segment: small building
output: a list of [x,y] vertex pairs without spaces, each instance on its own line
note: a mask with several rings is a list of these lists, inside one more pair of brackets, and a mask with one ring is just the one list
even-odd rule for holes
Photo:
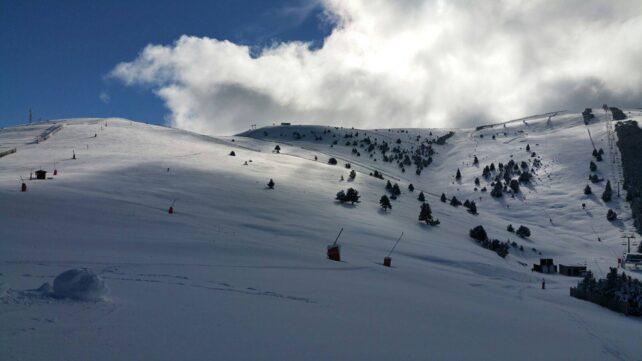
[[46,173],[48,173],[44,170],[37,170],[36,172],[35,170],[36,179],[40,179],[42,180],[46,179]]
[[581,266],[573,265],[569,266],[560,264],[559,267],[559,272],[560,274],[572,277],[583,277],[586,273],[587,269],[586,266]]
[[281,126],[289,126],[292,124],[289,122],[283,122],[282,121]]
[[534,264],[533,267],[532,271],[539,272],[539,273],[552,274],[557,273],[557,268],[558,267],[553,264],[553,259],[547,259],[541,258],[539,264]]

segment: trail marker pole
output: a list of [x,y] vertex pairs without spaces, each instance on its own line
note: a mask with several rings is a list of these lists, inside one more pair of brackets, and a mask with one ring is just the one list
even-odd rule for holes
[[168,214],[173,214],[174,212],[173,206],[174,206],[176,199],[174,199],[172,203],[171,204],[171,205],[168,210]]

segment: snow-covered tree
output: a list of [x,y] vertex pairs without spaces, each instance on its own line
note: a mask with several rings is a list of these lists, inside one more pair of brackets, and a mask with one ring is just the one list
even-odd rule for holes
[[270,179],[267,185],[269,189],[274,189],[275,183],[273,180],[274,179]]
[[422,190],[419,194],[417,199],[421,202],[425,202],[425,197],[423,192]]

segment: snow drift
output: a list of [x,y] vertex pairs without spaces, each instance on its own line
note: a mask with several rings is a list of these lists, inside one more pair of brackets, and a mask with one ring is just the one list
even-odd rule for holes
[[54,279],[52,296],[58,298],[67,298],[85,301],[101,301],[107,293],[107,288],[102,278],[89,269],[83,268],[81,269],[70,269],[60,274]]

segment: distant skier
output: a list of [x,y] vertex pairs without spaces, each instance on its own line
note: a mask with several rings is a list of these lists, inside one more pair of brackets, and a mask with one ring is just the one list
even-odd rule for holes
[[541,287],[543,290],[547,288],[546,287],[545,279],[542,279]]
[[270,179],[269,183],[267,185],[269,189],[274,189],[275,183],[273,180],[274,179]]

